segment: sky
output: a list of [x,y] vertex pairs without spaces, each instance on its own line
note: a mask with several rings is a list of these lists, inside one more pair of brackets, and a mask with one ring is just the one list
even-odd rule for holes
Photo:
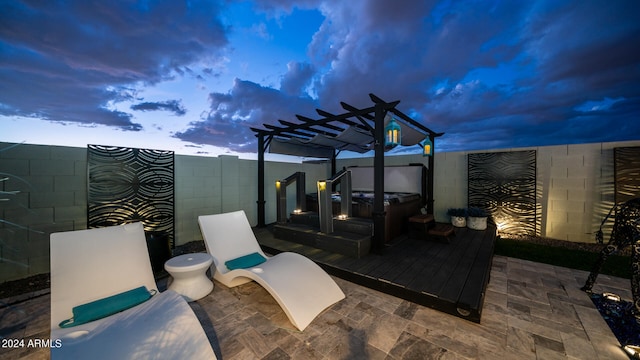
[[[92,144],[171,150],[177,153],[210,156],[229,154],[255,159],[257,139],[250,128],[285,120],[296,122],[295,114],[318,119],[317,108],[338,114],[343,112],[340,101],[358,107],[371,107],[370,92],[387,101],[401,100],[397,108],[436,132],[446,133],[435,141],[435,152],[462,151],[633,140],[640,140],[640,0],[556,0],[504,1],[460,0],[326,0],[180,1],[0,0],[0,141],[85,147]],[[420,153],[418,147],[396,151]]]

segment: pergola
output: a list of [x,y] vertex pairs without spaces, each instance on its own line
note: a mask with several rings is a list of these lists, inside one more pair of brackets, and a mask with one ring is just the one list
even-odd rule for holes
[[[265,151],[296,156],[330,159],[332,175],[336,173],[336,157],[343,150],[364,153],[374,149],[374,192],[373,215],[374,232],[373,249],[379,252],[384,242],[384,153],[391,148],[385,140],[385,129],[393,122],[393,126],[398,126],[401,135],[398,139],[398,144],[405,146],[420,145],[428,139],[432,147],[436,138],[444,134],[437,133],[417,122],[396,108],[400,101],[387,102],[372,94],[368,94],[374,105],[366,108],[357,108],[341,101],[341,107],[347,111],[337,115],[319,109],[315,109],[321,118],[313,119],[300,115],[296,115],[298,122],[278,120],[282,126],[263,124],[265,129],[251,128],[255,132],[258,139],[258,226],[265,227],[265,199],[264,182],[265,178],[264,157]],[[427,208],[428,213],[433,213],[433,156],[430,156],[428,161]]]

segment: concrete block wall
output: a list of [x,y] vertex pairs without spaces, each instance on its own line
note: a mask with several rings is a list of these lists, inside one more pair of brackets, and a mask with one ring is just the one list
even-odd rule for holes
[[[536,150],[537,184],[537,202],[540,219],[537,225],[540,236],[576,242],[594,242],[595,233],[614,203],[614,148],[640,146],[640,141],[633,141],[567,145],[444,153],[436,152],[434,162],[434,215],[437,221],[445,222],[449,221],[446,210],[453,207],[466,207],[468,203],[468,154],[475,153]],[[427,162],[419,155],[385,157],[385,165],[406,165],[410,163]],[[344,159],[338,162],[339,167],[357,165],[370,167],[373,163],[372,158],[366,159]],[[613,221],[610,219],[603,228],[607,242]]]
[[175,238],[176,246],[190,241],[202,238],[197,223],[197,216],[207,214],[218,213],[222,211],[222,175],[220,158],[176,155],[175,160],[175,232]]
[[[0,196],[0,210],[0,283],[33,275],[49,272],[49,235],[53,232],[87,229],[87,149],[83,148],[22,144],[18,145],[0,142],[0,178],[8,177],[6,181],[0,182],[0,190],[19,193]],[[207,157],[175,155],[175,214],[176,246],[202,238],[196,219],[200,215],[244,209],[252,226],[257,224],[257,161],[240,159],[236,156]],[[265,169],[266,222],[276,221],[275,196],[275,181],[287,177],[296,171],[305,171],[307,191],[313,191],[316,179],[327,178],[329,172],[327,164],[307,164],[266,162]],[[290,191],[291,198],[295,197],[295,191]]]
[[[277,221],[276,206],[276,197],[275,182],[286,178],[295,172],[300,171],[305,173],[305,181],[306,193],[312,193],[317,191],[317,181],[327,179],[330,175],[330,165],[325,163],[321,164],[309,163],[296,164],[273,162],[265,165],[265,193],[266,209],[265,219],[266,223],[271,223]],[[288,198],[287,205],[288,210],[292,211],[295,204],[295,184],[292,184],[287,191]],[[257,209],[256,205],[257,195],[257,184],[255,187],[256,191],[252,206],[255,211],[249,218],[253,225],[257,223]],[[254,178],[258,175],[256,166],[256,174]]]
[[[19,192],[0,196],[0,212],[0,283],[49,271],[49,233],[86,228],[87,187],[86,148],[78,148],[22,144],[17,145],[0,142],[0,179],[8,176],[8,180],[0,182],[0,190]],[[512,151],[535,149],[537,153],[537,196],[540,212],[540,235],[570,241],[593,242],[593,235],[613,203],[613,147],[640,146],[640,141],[588,144],[477,151],[473,152]],[[235,156],[207,157],[176,155],[175,203],[176,209],[176,245],[202,239],[197,222],[197,215],[244,209],[252,226],[257,224],[257,161],[241,159]],[[434,201],[436,221],[449,221],[445,211],[451,207],[466,207],[467,200],[467,152],[435,153]],[[286,178],[296,171],[305,171],[307,192],[313,192],[319,179],[330,177],[328,164],[267,162],[265,168],[266,223],[276,221],[276,206],[275,181]],[[387,165],[426,164],[428,159],[418,154],[384,158]],[[372,166],[373,158],[338,159],[337,166]],[[295,191],[290,191],[287,195],[294,196]]]
[[0,190],[8,192],[18,192],[14,194],[0,194],[0,236],[0,282],[49,272],[49,234],[53,232],[86,228],[87,192],[86,149],[22,144],[15,146],[15,144],[0,143],[0,179],[7,178],[0,183]]
[[[543,147],[538,153],[538,202],[542,205],[541,218],[541,232],[544,236],[571,241],[586,242],[593,242],[596,231],[614,203],[614,148],[625,146],[639,146],[640,142],[626,142],[622,143],[604,143]],[[609,223],[605,229],[611,228]]]
[[[205,157],[176,155],[176,181],[175,185],[176,197],[176,246],[195,240],[203,240],[197,222],[197,216],[217,213],[244,210],[252,226],[257,225],[257,208],[258,188],[257,179],[258,165],[257,161],[240,159],[236,156],[222,155],[218,157]],[[306,181],[307,193],[315,188],[315,180],[328,176],[327,164],[305,164],[274,162],[265,162],[265,181],[266,223],[276,222],[276,204],[275,184],[276,180],[284,179],[296,171],[302,171],[306,173]],[[295,192],[290,190],[289,194],[293,199]]]

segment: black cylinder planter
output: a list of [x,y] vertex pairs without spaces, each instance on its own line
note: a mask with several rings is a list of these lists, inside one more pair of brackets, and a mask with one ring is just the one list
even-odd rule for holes
[[157,276],[165,273],[164,264],[167,260],[171,258],[171,251],[169,241],[169,236],[163,232],[145,232],[148,250],[154,275]]

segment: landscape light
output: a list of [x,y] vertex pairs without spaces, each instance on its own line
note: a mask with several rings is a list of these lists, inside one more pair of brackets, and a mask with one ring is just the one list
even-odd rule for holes
[[640,359],[640,346],[636,345],[628,344],[624,346],[623,347],[624,351],[633,359]]
[[618,302],[621,300],[620,296],[616,294],[608,292],[606,292],[602,294],[604,298],[611,301]]

